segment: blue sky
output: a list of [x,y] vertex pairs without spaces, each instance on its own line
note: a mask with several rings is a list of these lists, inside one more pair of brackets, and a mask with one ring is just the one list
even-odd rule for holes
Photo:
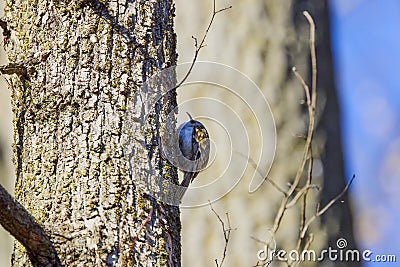
[[[351,189],[352,198],[354,202],[355,222],[355,229],[359,243],[362,249],[370,249],[376,254],[396,254],[398,263],[400,259],[400,231],[398,225],[400,219],[400,83],[400,1],[396,0],[331,0],[332,36],[333,50],[339,97],[341,108],[346,173],[349,178],[355,173],[357,178]],[[370,262],[364,266],[394,266],[397,264]]]

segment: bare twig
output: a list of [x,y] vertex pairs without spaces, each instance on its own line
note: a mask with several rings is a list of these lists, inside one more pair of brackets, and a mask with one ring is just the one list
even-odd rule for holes
[[217,259],[215,259],[215,262],[217,267],[221,267],[226,257],[227,249],[231,233],[231,231],[236,230],[236,229],[231,228],[230,219],[229,220],[229,215],[227,212],[226,215],[228,227],[228,228],[225,227],[225,223],[224,222],[219,215],[213,208],[211,203],[209,203],[211,209],[216,216],[220,222],[222,229],[224,237],[225,244],[221,260],[219,264]]
[[305,16],[309,23],[310,27],[310,39],[309,37],[310,43],[311,64],[312,68],[312,105],[315,109],[316,95],[317,75],[317,61],[315,45],[315,24],[312,17],[311,16],[307,11],[304,11],[303,14]]
[[0,223],[4,228],[6,230],[21,243],[25,248],[33,266],[37,267],[48,266],[61,266],[61,264],[56,251],[51,240],[44,230],[35,220],[25,208],[20,204],[7,192],[5,188],[0,185]]
[[187,72],[184,77],[173,89],[176,89],[180,87],[187,79],[191,73],[197,60],[200,51],[205,45],[205,40],[212,25],[216,15],[233,7],[229,6],[218,10],[216,10],[216,0],[213,0],[213,13],[209,23],[203,36],[199,44],[198,41],[196,37],[192,36],[194,40],[195,44],[195,50],[193,59],[188,71]]
[[[250,157],[248,157],[248,161],[250,164],[260,176],[264,176],[264,181],[267,181],[280,192],[284,195],[286,196],[286,192],[281,188],[280,187],[277,183],[273,181],[270,177],[266,176],[263,175],[257,166],[257,163]],[[245,158],[247,158],[247,156],[240,152],[240,151],[236,152],[241,156]]]
[[[298,72],[296,67],[292,67],[292,71],[296,77],[303,87],[306,95],[306,102],[308,106],[311,106],[311,99],[308,85],[306,83],[302,77]],[[300,137],[304,137],[304,139],[306,139],[305,135]]]
[[0,73],[3,74],[12,75],[10,74],[15,74],[19,75],[24,76],[27,74],[27,70],[26,66],[22,63],[9,63],[9,64],[2,66],[0,66]]
[[311,244],[312,243],[314,239],[314,235],[311,233],[309,234],[309,238],[308,238],[304,247],[304,250],[306,250],[310,248]]
[[310,189],[314,189],[318,190],[321,188],[317,185],[315,184],[311,184],[307,185],[307,183],[305,186],[301,188],[289,203],[287,203],[286,207],[287,209],[291,208],[296,205],[299,199]]
[[353,176],[342,191],[342,192],[333,199],[328,203],[327,203],[320,211],[318,206],[316,214],[311,217],[307,222],[304,227],[300,235],[300,238],[304,238],[309,226],[314,220],[322,215],[335,203],[345,194],[355,178],[355,175],[353,175]]
[[293,194],[298,186],[300,182],[301,177],[304,171],[307,160],[310,156],[311,145],[313,137],[315,122],[316,91],[316,65],[315,42],[315,26],[313,21],[310,15],[305,10],[304,14],[309,22],[310,26],[310,46],[312,66],[312,86],[311,101],[310,96],[309,88],[302,77],[297,72],[295,68],[292,69],[296,77],[301,83],[305,92],[307,100],[308,105],[309,117],[309,124],[306,142],[304,147],[302,161],[297,171],[294,181],[286,194],[286,196],[283,200],[276,216],[272,230],[275,234],[279,227],[287,207],[286,207],[290,198]]
[[12,63],[10,63],[6,65],[0,66],[0,74],[5,74],[9,75],[16,74],[20,76],[26,76],[31,68],[40,63],[46,61],[48,57],[50,54],[50,52],[46,52],[36,57],[32,58],[31,58],[22,62]]
[[297,251],[299,251],[301,245],[303,240],[300,236],[301,233],[304,228],[306,220],[307,201],[307,197],[309,189],[311,185],[312,175],[313,159],[312,152],[312,148],[310,148],[310,157],[309,161],[307,178],[306,185],[302,188],[304,189],[302,206],[301,209],[301,216],[299,228],[299,236],[296,247]]
[[[302,250],[309,248],[314,238],[312,232],[304,243],[304,241],[306,234],[311,223],[316,219],[322,215],[336,202],[344,195],[350,186],[354,179],[354,175],[340,194],[333,199],[321,209],[319,209],[319,204],[317,204],[317,209],[314,215],[307,220],[306,212],[307,210],[307,196],[310,189],[319,187],[312,184],[312,170],[313,164],[312,143],[315,125],[316,90],[317,86],[317,63],[315,47],[315,25],[313,20],[309,13],[305,11],[303,13],[308,21],[310,28],[310,32],[309,43],[311,60],[312,78],[311,93],[309,87],[302,77],[297,71],[295,67],[292,68],[293,73],[304,89],[306,100],[304,103],[306,103],[308,108],[309,122],[303,154],[302,160],[293,182],[289,186],[291,187],[284,194],[285,196],[282,201],[275,218],[272,232],[276,233],[285,214],[286,210],[296,205],[300,199],[302,199],[301,208],[299,228],[299,235],[296,246],[296,250],[300,252],[302,244],[304,244]],[[303,176],[307,162],[308,162],[308,168],[306,180],[304,185],[300,186],[301,179]],[[292,266],[299,262],[287,262],[287,266]]]
[[[314,239],[314,235],[311,233],[310,233],[303,248],[303,252],[304,250],[308,250],[310,248],[311,244],[312,243]],[[302,261],[299,259],[298,261],[292,262],[287,265],[292,266],[294,267],[299,266]],[[296,250],[300,253],[299,249],[297,247]]]

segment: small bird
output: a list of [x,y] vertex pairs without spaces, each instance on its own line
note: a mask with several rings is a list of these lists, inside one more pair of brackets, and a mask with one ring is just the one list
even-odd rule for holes
[[[195,179],[199,172],[205,168],[208,162],[209,156],[210,146],[210,142],[208,133],[206,129],[203,124],[198,121],[193,119],[191,115],[187,113],[189,117],[189,121],[186,122],[179,126],[178,130],[179,142],[179,148],[182,153],[184,157],[183,162],[180,168],[184,173],[184,177],[182,182],[181,182],[180,186],[187,188],[191,182]],[[184,191],[182,195],[183,197]]]

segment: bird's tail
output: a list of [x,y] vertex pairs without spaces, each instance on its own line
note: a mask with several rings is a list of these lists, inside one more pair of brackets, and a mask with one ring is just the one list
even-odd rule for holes
[[181,187],[185,187],[187,188],[194,178],[196,173],[189,172],[185,172],[184,174],[184,178],[180,185]]
[[195,177],[197,173],[185,172],[184,177],[184,178],[180,184],[180,186],[178,189],[177,196],[180,201],[181,201],[189,185],[193,180]]

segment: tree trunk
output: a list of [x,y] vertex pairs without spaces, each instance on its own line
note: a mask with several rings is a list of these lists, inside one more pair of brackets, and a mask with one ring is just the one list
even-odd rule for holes
[[[153,73],[176,64],[176,38],[173,27],[174,7],[172,0],[126,1],[101,2],[96,0],[63,2],[39,0],[35,1],[17,0],[7,1],[4,19],[11,34],[5,41],[5,48],[10,62],[18,63],[21,71],[11,77],[14,120],[14,159],[17,179],[15,197],[44,228],[51,238],[64,266],[180,266],[180,213],[178,207],[163,204],[145,192],[140,184],[144,181],[148,170],[177,184],[177,171],[161,159],[158,143],[161,127],[175,127],[175,120],[165,123],[167,114],[176,106],[176,97],[174,92],[166,94],[153,109],[143,109],[146,105],[136,93]],[[30,266],[29,258],[24,248],[16,241],[12,262],[13,266]],[[175,84],[172,76],[169,86]],[[127,146],[132,153],[128,155]],[[129,114],[138,114],[136,118]]]

